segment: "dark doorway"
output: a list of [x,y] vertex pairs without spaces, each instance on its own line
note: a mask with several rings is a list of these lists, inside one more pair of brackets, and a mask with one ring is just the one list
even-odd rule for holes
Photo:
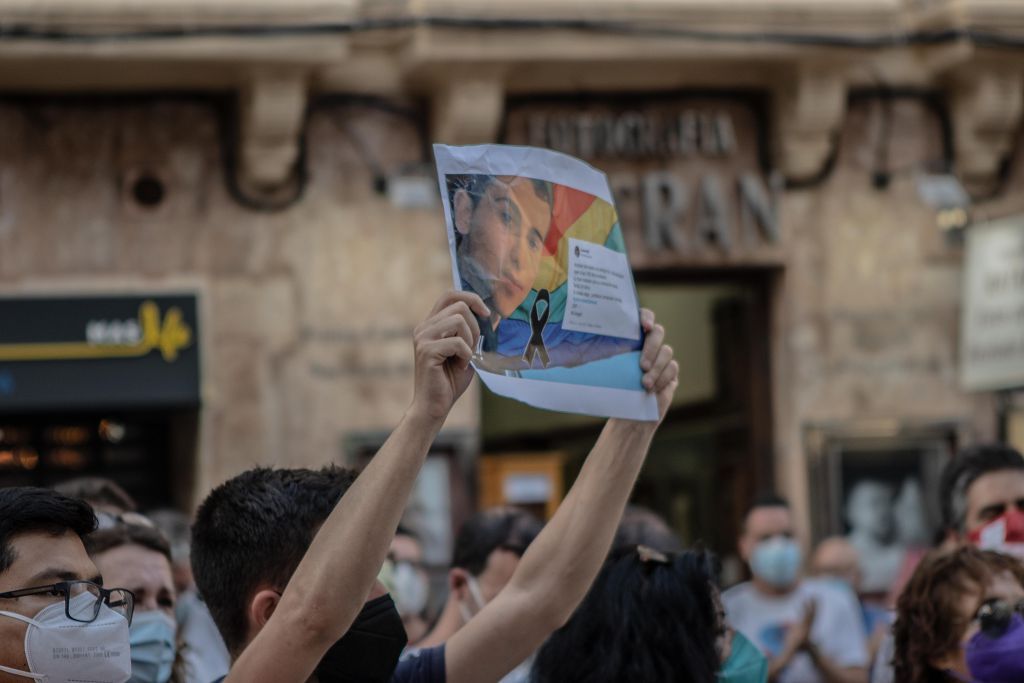
[[[655,311],[681,366],[681,382],[673,405],[654,442],[634,492],[633,502],[650,508],[665,517],[687,546],[701,542],[726,560],[724,580],[739,580],[735,544],[744,510],[757,492],[773,485],[770,349],[771,271],[757,272],[709,277],[637,274],[640,303]],[[540,411],[485,392],[482,425],[485,452],[493,454],[529,450],[565,452],[566,482],[573,482],[604,421],[585,417]]]
[[196,416],[194,411],[138,413],[110,411],[105,413],[49,414],[0,417],[0,486],[51,486],[75,477],[98,476],[109,478],[123,487],[144,510],[181,504],[187,494],[193,459]]

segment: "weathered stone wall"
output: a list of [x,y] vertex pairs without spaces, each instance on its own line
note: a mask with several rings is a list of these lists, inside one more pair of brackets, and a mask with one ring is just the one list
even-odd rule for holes
[[[316,110],[308,122],[309,183],[304,199],[285,211],[269,214],[243,208],[228,195],[224,181],[217,111],[204,103],[165,100],[152,102],[0,103],[0,294],[192,290],[199,293],[203,405],[194,498],[237,471],[256,464],[316,465],[343,458],[342,438],[353,431],[391,430],[412,398],[411,332],[439,294],[452,284],[440,209],[399,211],[374,190],[372,167],[388,172],[421,160],[422,144],[413,121],[396,114],[343,105]],[[154,211],[140,206],[130,197],[131,181],[141,173],[152,173],[165,182],[166,198]],[[475,432],[478,412],[474,387],[454,411],[446,428]]]
[[[241,207],[226,191],[217,110],[207,102],[164,99],[84,102],[6,101],[0,110],[0,294],[196,290],[201,296],[203,400],[194,498],[228,476],[254,464],[314,465],[343,458],[342,439],[354,431],[389,430],[412,397],[411,330],[451,281],[440,209],[398,210],[374,190],[373,175],[424,161],[421,113],[411,116],[345,103],[315,108],[307,124],[309,184],[302,200],[282,212],[259,212]],[[857,102],[848,109],[834,172],[816,188],[788,191],[780,208],[788,247],[775,294],[773,357],[777,479],[801,511],[807,507],[805,428],[813,424],[881,420],[953,421],[977,439],[995,435],[995,411],[990,395],[971,396],[958,389],[958,345],[961,251],[944,243],[933,213],[916,195],[915,171],[941,158],[942,131],[935,115],[917,99],[893,103],[888,159],[894,177],[885,191],[871,185],[882,121],[878,101]],[[1024,199],[1012,190],[1023,182],[1024,154],[1019,155],[1002,198],[979,206],[976,216],[1003,215],[1024,210]],[[142,208],[131,198],[130,185],[141,173],[153,173],[166,184],[166,198],[157,209]],[[475,386],[450,418],[448,429],[477,432],[478,404]]]
[[[886,105],[881,99],[853,103],[846,115],[834,170],[824,183],[813,189],[788,191],[781,210],[790,238],[789,259],[777,293],[774,386],[777,434],[776,471],[779,482],[801,510],[807,505],[807,428],[842,425],[885,433],[903,422],[912,424],[953,423],[963,439],[995,439],[997,415],[992,394],[969,394],[959,389],[959,342],[962,248],[950,245],[937,226],[935,210],[925,205],[917,193],[917,174],[943,160],[942,129],[936,113],[918,99],[899,99],[892,104],[887,158],[892,180],[885,190],[873,186]],[[984,202],[974,208],[975,220],[1024,210],[1024,201],[1012,188],[1021,186],[1020,162],[998,202]]]

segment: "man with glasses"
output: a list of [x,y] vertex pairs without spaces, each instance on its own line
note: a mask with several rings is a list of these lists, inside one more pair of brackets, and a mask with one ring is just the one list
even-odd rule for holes
[[41,680],[51,683],[86,680],[98,683],[122,683],[130,677],[129,627],[135,598],[127,589],[102,589],[102,578],[84,548],[82,538],[94,530],[97,522],[89,504],[42,488],[19,487],[0,489],[0,681]]

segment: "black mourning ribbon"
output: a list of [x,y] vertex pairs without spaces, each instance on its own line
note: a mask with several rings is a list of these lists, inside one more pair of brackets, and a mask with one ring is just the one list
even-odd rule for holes
[[[530,322],[532,334],[528,344],[524,351],[522,358],[532,368],[535,356],[540,355],[542,366],[546,368],[549,363],[549,358],[542,335],[550,314],[550,295],[548,289],[540,289],[532,307],[530,317]],[[541,303],[545,304],[542,312],[540,308]]]

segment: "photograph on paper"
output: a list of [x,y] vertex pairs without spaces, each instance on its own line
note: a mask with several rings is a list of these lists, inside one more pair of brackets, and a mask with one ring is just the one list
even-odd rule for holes
[[481,335],[473,363],[486,385],[495,392],[539,407],[596,415],[654,419],[654,400],[642,390],[639,362],[643,341],[636,290],[611,192],[604,174],[572,157],[542,149],[496,145],[453,147],[434,145],[456,289],[478,293],[492,313],[490,319],[480,319]]

